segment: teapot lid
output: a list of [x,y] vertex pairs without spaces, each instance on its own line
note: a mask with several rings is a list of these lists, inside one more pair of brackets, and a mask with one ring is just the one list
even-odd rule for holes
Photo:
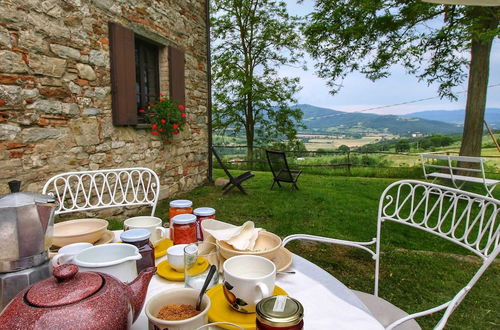
[[99,274],[90,272],[78,272],[78,266],[71,264],[65,264],[56,268],[53,273],[54,277],[42,281],[32,286],[26,294],[26,298],[29,303],[39,307],[57,307],[77,302],[90,296],[100,289],[103,284],[104,280]]

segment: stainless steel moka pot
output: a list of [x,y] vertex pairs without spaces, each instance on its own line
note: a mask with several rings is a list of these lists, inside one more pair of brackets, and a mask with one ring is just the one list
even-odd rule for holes
[[12,193],[0,196],[0,311],[16,294],[27,286],[50,276],[50,270],[48,254],[48,250],[52,243],[53,230],[55,210],[58,204],[52,196],[32,193],[19,193],[21,181],[10,181],[9,186]]

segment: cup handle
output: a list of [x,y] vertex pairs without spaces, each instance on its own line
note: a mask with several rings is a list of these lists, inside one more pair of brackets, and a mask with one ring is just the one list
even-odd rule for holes
[[56,254],[53,258],[53,264],[57,267],[66,263],[69,260],[60,260],[61,258],[66,257],[71,255],[65,254]]
[[265,298],[270,296],[270,291],[268,287],[263,283],[259,282],[258,284],[257,282],[257,288],[260,290],[256,290],[260,292],[261,297],[256,299],[254,302],[256,304],[261,300]]
[[169,238],[169,229],[167,228],[161,227],[157,227],[156,226],[155,231],[157,234],[159,231],[159,236],[162,238]]

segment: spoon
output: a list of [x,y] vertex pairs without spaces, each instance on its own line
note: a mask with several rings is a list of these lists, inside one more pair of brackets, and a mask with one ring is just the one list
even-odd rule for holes
[[216,270],[216,266],[215,265],[211,265],[207,276],[204,283],[202,287],[197,301],[196,308],[197,311],[200,311],[201,306],[202,298]]
[[297,272],[293,271],[277,271],[277,274],[294,274]]

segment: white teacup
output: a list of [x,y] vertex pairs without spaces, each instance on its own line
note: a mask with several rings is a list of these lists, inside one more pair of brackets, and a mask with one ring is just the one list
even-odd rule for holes
[[172,268],[178,272],[184,272],[184,248],[189,244],[176,244],[178,245],[174,245],[167,249],[167,258],[169,263]]
[[90,243],[73,243],[60,248],[57,253],[52,259],[52,266],[57,267],[64,264],[72,263],[74,256],[84,249],[94,246]]
[[261,300],[272,295],[275,285],[276,271],[276,267],[273,262],[263,257],[248,255],[233,256],[223,263],[224,277],[224,281],[223,288],[225,297],[233,309],[246,313],[254,313],[256,304]]
[[168,237],[168,229],[162,227],[162,221],[160,218],[151,216],[140,216],[134,217],[128,219],[124,221],[124,230],[135,229],[140,228],[149,230],[151,233],[150,241],[153,243],[163,238]]

